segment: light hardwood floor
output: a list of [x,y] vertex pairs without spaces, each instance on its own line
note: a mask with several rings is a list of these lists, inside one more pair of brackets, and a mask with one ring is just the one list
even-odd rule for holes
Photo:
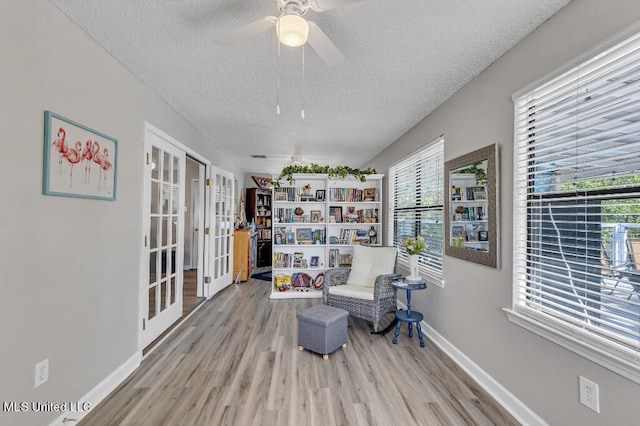
[[197,296],[197,269],[193,269],[191,270],[185,270],[183,273],[183,316],[185,316],[195,308],[199,303],[203,302],[205,298]]
[[[144,349],[143,354],[144,355],[154,349],[157,344],[163,340],[165,336],[173,332],[174,328],[180,325],[184,318],[201,303],[205,302],[205,297],[197,297],[197,270],[193,269],[194,270],[185,270],[183,273],[183,308],[182,317],[151,343]],[[155,304],[155,298],[150,298],[149,302],[151,305]]]
[[371,334],[369,325],[361,320],[349,317],[348,342],[346,349],[339,349],[325,362],[320,355],[297,349],[297,312],[322,301],[317,299],[268,300],[270,282],[251,279],[244,283],[231,285],[202,306],[153,351],[124,383],[86,416],[80,424],[85,426],[102,425],[323,425],[518,425],[516,421],[427,339],[425,348],[420,348],[416,333],[411,339],[404,324],[397,346],[392,344],[393,332],[383,335]]

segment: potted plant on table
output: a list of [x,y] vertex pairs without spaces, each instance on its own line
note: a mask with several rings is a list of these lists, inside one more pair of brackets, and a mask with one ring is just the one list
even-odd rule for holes
[[420,281],[423,279],[419,276],[418,269],[418,263],[419,255],[422,251],[427,249],[428,247],[427,243],[421,235],[416,236],[418,237],[410,237],[406,239],[402,242],[402,246],[405,250],[409,256],[409,265],[410,275],[406,277],[407,280],[412,281]]

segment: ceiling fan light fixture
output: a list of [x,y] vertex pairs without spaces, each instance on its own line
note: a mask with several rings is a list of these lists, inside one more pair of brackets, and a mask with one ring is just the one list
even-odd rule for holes
[[287,15],[283,15],[278,19],[277,28],[277,36],[280,43],[290,47],[298,47],[303,45],[307,42],[309,30],[309,25],[305,19],[301,16],[293,14],[289,14]]

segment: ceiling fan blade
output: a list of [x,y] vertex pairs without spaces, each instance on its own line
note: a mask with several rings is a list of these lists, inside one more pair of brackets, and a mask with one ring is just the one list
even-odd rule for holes
[[232,31],[217,40],[218,44],[223,45],[229,45],[238,42],[244,41],[253,37],[275,26],[277,18],[273,16],[267,16]]
[[309,5],[311,9],[317,12],[320,12],[348,5],[359,2],[364,0],[310,0]]
[[320,28],[313,21],[308,21],[309,27],[308,43],[330,67],[334,66],[342,62],[345,58]]

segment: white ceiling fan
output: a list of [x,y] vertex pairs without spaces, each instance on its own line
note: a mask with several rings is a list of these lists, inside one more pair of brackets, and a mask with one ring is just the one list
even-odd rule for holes
[[281,16],[267,16],[232,31],[218,40],[219,45],[227,45],[246,40],[274,27],[275,26],[279,42],[287,46],[298,47],[308,43],[329,66],[333,66],[343,61],[344,57],[322,30],[313,21],[308,21],[303,17],[309,9],[319,12],[355,3],[361,0],[276,0]]

